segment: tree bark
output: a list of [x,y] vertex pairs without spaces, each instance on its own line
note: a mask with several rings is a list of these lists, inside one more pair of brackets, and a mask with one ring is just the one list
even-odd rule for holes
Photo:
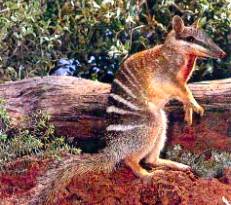
[[[7,82],[0,85],[0,97],[6,100],[6,108],[11,120],[11,126],[17,128],[30,128],[29,117],[38,110],[42,110],[50,115],[50,122],[55,126],[57,134],[66,136],[75,137],[79,139],[96,138],[104,133],[106,116],[105,111],[107,104],[107,100],[110,90],[110,85],[94,81],[71,77],[64,77],[51,76],[41,78],[39,77],[12,82]],[[231,109],[231,79],[224,79],[226,80],[207,81],[195,83],[191,83],[189,86],[192,91],[195,98],[206,110],[205,117],[199,120],[195,120],[193,127],[196,127],[204,122],[208,128],[217,131],[223,135],[227,136],[231,136],[231,121],[230,117]],[[174,132],[177,132],[184,127],[182,107],[179,103],[173,102],[166,107],[170,114],[170,132],[174,126]],[[224,126],[219,127],[220,123]]]

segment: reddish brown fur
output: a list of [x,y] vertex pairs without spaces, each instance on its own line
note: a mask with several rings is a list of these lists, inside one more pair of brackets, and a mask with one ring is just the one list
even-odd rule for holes
[[187,81],[189,80],[193,72],[196,62],[197,58],[196,56],[190,55],[189,58],[187,66],[182,68],[182,70],[181,70],[184,80]]

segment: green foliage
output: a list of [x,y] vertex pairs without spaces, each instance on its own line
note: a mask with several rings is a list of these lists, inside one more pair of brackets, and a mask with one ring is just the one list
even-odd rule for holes
[[9,125],[10,124],[10,120],[6,110],[5,107],[5,102],[1,97],[0,100],[0,127],[2,127],[6,129]]
[[226,168],[231,167],[231,153],[227,152],[209,151],[211,152],[200,154],[194,154],[190,152],[183,151],[180,145],[176,145],[176,146],[169,148],[168,149],[166,153],[166,157],[172,160],[180,162],[189,165],[195,173],[196,173],[200,176],[205,177],[219,177],[222,175],[224,168]]
[[55,136],[54,126],[49,123],[49,116],[45,113],[39,111],[35,114],[33,114],[32,119],[31,125],[32,129],[30,130],[20,130],[12,136],[8,135],[7,131],[0,131],[0,166],[11,160],[27,155],[46,156],[59,156],[63,153],[69,152],[73,154],[80,154],[80,149],[73,147],[66,143],[64,137]]
[[[119,64],[126,56],[141,50],[152,47],[154,45],[163,42],[164,38],[170,27],[170,21],[173,15],[177,14],[183,17],[187,23],[192,23],[196,18],[201,17],[201,25],[217,43],[221,47],[228,52],[230,49],[230,33],[231,5],[229,0],[219,0],[213,1],[203,0],[195,1],[185,0],[181,1],[177,0],[168,0],[130,1],[120,0],[116,1],[98,0],[83,0],[79,1],[67,0],[52,0],[48,1],[36,0],[31,1],[25,0],[7,0],[0,4],[1,11],[0,16],[0,81],[20,79],[37,75],[47,75],[48,71],[53,67],[56,60],[62,58],[76,58],[81,62],[82,66],[76,75],[93,79],[103,80],[104,73],[109,71],[115,73],[118,68]],[[231,64],[231,55],[224,60],[210,60],[201,62],[197,67],[198,69],[192,79],[196,80],[222,78],[231,76],[230,66]],[[89,63],[90,56],[109,58],[108,62],[103,61],[100,65],[100,72],[95,72],[92,68],[93,64]]]

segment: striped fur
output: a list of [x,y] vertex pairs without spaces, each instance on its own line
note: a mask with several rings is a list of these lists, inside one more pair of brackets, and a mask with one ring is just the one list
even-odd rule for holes
[[121,87],[128,95],[135,99],[136,99],[136,95],[132,92],[130,88],[129,88],[120,81],[117,79],[115,79],[114,82],[115,83]]
[[114,113],[122,115],[127,115],[125,114],[130,115],[128,114],[133,115],[141,116],[142,115],[136,112],[132,112],[124,109],[121,109],[117,107],[113,106],[109,106],[106,111],[108,113]]
[[123,104],[132,110],[137,111],[139,111],[143,109],[137,106],[131,102],[116,94],[111,93],[110,96],[111,97],[116,101],[118,101],[118,102]]
[[141,83],[138,79],[138,73],[136,72],[133,73],[132,68],[131,70],[126,62],[125,62],[119,71],[114,81],[113,80],[112,88],[109,100],[109,105],[107,109],[108,116],[110,114],[109,121],[108,125],[106,130],[112,133],[112,132],[116,134],[117,132],[121,133],[121,132],[127,135],[133,131],[144,127],[147,117],[145,113],[144,100],[144,96],[145,94],[144,89],[141,85]]
[[125,125],[115,124],[111,124],[113,125],[109,125],[106,129],[108,131],[128,131],[136,128],[140,128],[146,126],[144,125]]
[[125,71],[121,69],[120,73],[121,71],[121,73],[132,87],[134,88],[136,92],[140,92],[138,91],[140,90],[138,85],[131,79],[129,75],[125,73]]
[[125,71],[129,74],[137,86],[139,87],[140,91],[143,91],[143,87],[142,86],[136,77],[132,72],[128,66],[126,62],[123,64],[124,66]]

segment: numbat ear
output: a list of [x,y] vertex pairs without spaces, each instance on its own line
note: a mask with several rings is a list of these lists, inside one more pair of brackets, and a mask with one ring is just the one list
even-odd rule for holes
[[172,26],[176,33],[180,33],[183,32],[184,28],[184,23],[181,17],[176,15],[175,17],[174,15],[172,22]]

